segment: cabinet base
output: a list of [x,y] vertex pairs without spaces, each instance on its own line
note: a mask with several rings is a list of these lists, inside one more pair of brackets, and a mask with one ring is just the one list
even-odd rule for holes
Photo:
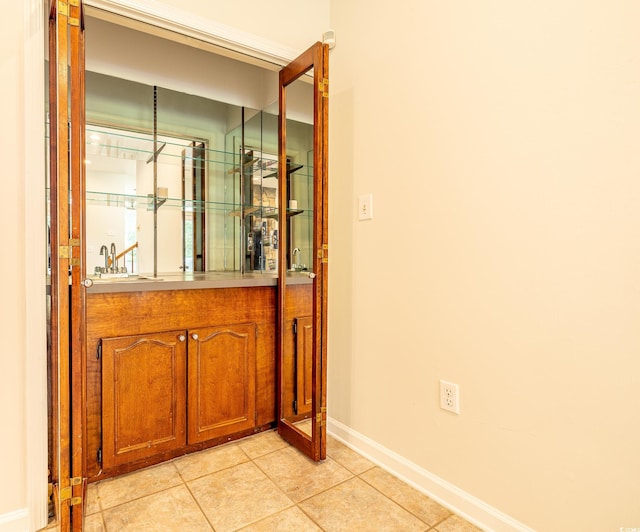
[[234,441],[266,431],[276,428],[276,421],[244,431],[222,437],[209,440],[205,442],[187,446],[182,448],[166,452],[133,462],[128,463],[108,469],[102,470],[96,475],[92,476],[87,479],[87,483],[92,483],[135,471],[180,457],[189,454]]

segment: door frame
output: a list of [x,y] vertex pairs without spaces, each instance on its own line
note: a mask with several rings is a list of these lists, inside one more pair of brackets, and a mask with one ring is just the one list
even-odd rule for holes
[[[134,28],[151,25],[158,34],[168,38],[175,34],[193,38],[204,44],[209,51],[276,71],[298,55],[298,51],[258,36],[210,21],[204,24],[180,10],[167,6],[159,10],[147,0],[132,1],[128,0],[48,0],[49,11],[60,2],[70,6],[72,17],[82,19],[81,10],[88,7],[87,14],[119,23],[126,21],[129,26]],[[83,364],[77,365],[68,400],[76,415],[76,420],[83,417],[77,414],[84,411],[85,393],[82,375]],[[29,514],[35,516],[46,510],[40,497],[46,488],[42,483],[41,472],[34,467],[33,480],[38,487],[29,503]],[[81,281],[84,277],[84,236],[81,223],[80,246],[71,245],[73,258],[79,259],[80,265],[76,279]],[[41,239],[26,243],[27,254],[43,256],[41,249],[46,237],[46,229]],[[28,18],[29,22],[40,24],[45,13],[31,10]],[[75,444],[83,440],[84,432],[83,423],[73,429]],[[78,486],[72,486],[73,496],[83,496],[85,486],[84,481]],[[42,295],[31,294],[27,291],[28,302],[36,303],[36,296],[40,298],[41,308],[46,308]],[[71,511],[81,516],[73,522],[73,530],[79,530],[82,525],[82,512]],[[47,428],[41,424],[41,431],[33,431],[41,434],[46,446]],[[73,463],[83,464],[84,460],[81,453],[73,457]],[[27,449],[27,461],[30,465],[35,450]],[[43,76],[42,81],[35,85],[46,91],[46,85]],[[86,357],[85,346],[81,346],[81,357]],[[39,114],[26,111],[30,118]],[[83,139],[76,135],[82,149]],[[41,368],[46,373],[46,361]],[[81,127],[77,132],[85,133]],[[86,468],[82,465],[82,476]],[[35,528],[41,524],[33,517],[37,524]],[[42,391],[46,395],[46,385]],[[58,247],[63,244],[56,242]]]

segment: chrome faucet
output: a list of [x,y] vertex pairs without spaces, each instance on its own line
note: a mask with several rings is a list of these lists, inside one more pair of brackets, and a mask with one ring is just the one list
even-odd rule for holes
[[116,248],[115,243],[111,243],[110,254],[111,252],[112,266],[112,272],[117,273],[117,269]]
[[108,272],[108,262],[109,254],[108,249],[106,245],[102,245],[100,249],[100,253],[99,253],[101,256],[104,255],[104,273]]
[[294,271],[299,269],[299,260],[301,252],[300,248],[295,247],[297,248],[294,248],[292,253],[294,258],[294,262],[293,267]]

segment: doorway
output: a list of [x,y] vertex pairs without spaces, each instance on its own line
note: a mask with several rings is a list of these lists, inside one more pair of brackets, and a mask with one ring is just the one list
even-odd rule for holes
[[[70,393],[59,402],[63,410],[66,403],[73,412],[70,417],[78,426],[69,428],[69,434],[76,434],[79,438],[67,438],[75,442],[81,441],[85,430],[82,401],[71,400],[82,396],[87,391],[83,373],[88,355],[85,351],[83,328],[85,305],[83,288],[86,284],[87,256],[84,210],[85,192],[83,147],[84,129],[73,129],[75,122],[72,118],[72,146],[77,142],[77,149],[72,148],[70,161],[65,161],[62,146],[66,148],[68,138],[65,132],[67,121],[66,117],[62,120],[58,119],[51,126],[56,128],[56,137],[53,144],[58,148],[54,157],[52,152],[52,175],[61,176],[55,188],[55,195],[52,188],[52,212],[57,212],[52,218],[52,235],[51,239],[52,261],[52,275],[55,279],[55,293],[51,292],[56,323],[56,339],[57,353],[71,352],[73,356],[69,367],[63,368],[70,376],[69,388],[64,384],[55,390],[58,398]],[[67,520],[75,529],[82,524],[82,495],[83,478],[87,457],[78,452],[74,455],[75,473],[67,476],[62,467],[57,470],[58,480],[68,482],[68,486],[59,485],[61,502],[70,501],[70,516]],[[77,89],[76,98],[82,100],[84,87],[84,55],[78,53],[76,68],[71,70],[78,75],[77,83],[72,83],[71,92]],[[204,264],[204,248],[200,247],[200,254],[196,243],[187,252],[185,244],[182,249],[182,265],[184,269],[189,254],[195,268],[199,261]],[[63,73],[56,71],[54,77],[57,81],[57,90],[54,96],[56,112],[64,107],[61,88],[66,89]],[[187,183],[187,174],[197,175],[199,171],[197,167],[186,168],[183,164],[184,201],[198,201],[196,189],[193,197],[187,200],[186,190],[194,187]],[[73,209],[79,209],[60,217],[61,198],[67,198],[69,190],[75,196],[71,203]],[[312,254],[325,264],[326,245],[319,239],[314,245]],[[205,225],[201,224],[199,231],[197,222],[193,216],[190,224],[183,223],[183,227],[188,226],[188,234],[204,234]],[[67,110],[67,116],[80,117],[80,125],[84,120],[84,109],[79,108],[77,103]],[[70,335],[69,323],[64,324],[65,311],[70,308],[73,317],[71,322],[80,332],[76,335]],[[318,427],[323,427],[326,410],[317,400],[314,408],[323,409],[318,411]],[[83,25],[78,21],[77,29],[70,30],[78,35],[78,51],[82,48],[84,37],[80,30]],[[81,13],[70,12],[67,16],[62,12],[62,18],[67,17],[66,24],[72,26],[71,19],[82,19]],[[72,233],[65,240],[66,221],[63,216],[67,216],[73,228]],[[60,345],[61,339],[66,336],[72,337],[73,344],[69,346]],[[198,159],[197,152],[205,146],[189,146],[193,149],[191,159]],[[69,269],[71,273],[71,288],[70,293],[64,280]],[[153,198],[154,206],[158,203],[159,191],[154,182]],[[62,414],[57,421],[62,433],[66,431]],[[66,364],[64,355],[56,358],[56,365]],[[183,242],[187,241],[186,231],[182,229]],[[323,253],[318,254],[318,241]],[[65,517],[60,522],[65,530]],[[68,451],[60,448],[60,456]],[[61,12],[55,22],[59,25]],[[58,441],[65,442],[64,434]],[[158,153],[154,145],[153,155]],[[135,270],[135,260],[131,267]],[[185,209],[185,218],[189,211]]]

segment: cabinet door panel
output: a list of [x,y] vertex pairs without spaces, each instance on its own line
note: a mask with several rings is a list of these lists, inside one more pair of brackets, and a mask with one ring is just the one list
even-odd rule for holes
[[192,444],[251,428],[255,425],[256,324],[236,324],[189,331],[188,364],[188,443]]
[[296,319],[296,393],[297,415],[310,414],[312,403],[312,390],[313,348],[313,324],[312,317],[305,317]]
[[103,467],[106,469],[184,446],[186,442],[185,430],[186,374],[186,344],[183,331],[107,339],[102,341],[103,455]]

